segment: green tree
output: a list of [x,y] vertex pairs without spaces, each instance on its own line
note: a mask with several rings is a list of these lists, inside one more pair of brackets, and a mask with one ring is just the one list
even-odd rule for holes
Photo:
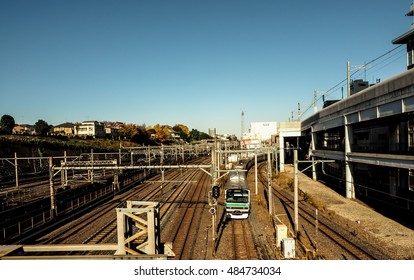
[[37,134],[43,135],[47,135],[47,133],[51,131],[52,126],[47,123],[46,121],[42,120],[38,120],[35,124],[35,130]]
[[3,115],[0,121],[0,129],[1,133],[8,134],[12,134],[13,129],[15,125],[15,121],[13,117],[9,115],[5,114],[7,115]]
[[190,142],[199,141],[200,132],[198,130],[194,129],[192,129],[189,134],[189,140]]
[[208,134],[203,132],[200,132],[200,137],[199,135],[200,139],[198,140],[211,139],[213,138]]
[[190,143],[196,141],[198,141],[206,139],[212,139],[212,137],[208,135],[209,134],[202,132],[197,131],[199,130],[193,129],[192,129],[189,134],[189,141]]

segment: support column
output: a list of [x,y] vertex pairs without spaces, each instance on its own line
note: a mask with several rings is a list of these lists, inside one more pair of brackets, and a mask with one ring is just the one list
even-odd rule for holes
[[278,149],[276,146],[274,150],[275,164],[275,170],[276,174],[279,174],[278,159]]
[[285,146],[284,140],[284,136],[280,135],[279,136],[279,150],[280,168],[280,172],[284,172],[285,170],[284,166],[285,160],[285,151],[284,144]]
[[[345,162],[346,184],[346,197],[349,198],[355,198],[355,193],[354,188],[353,177],[350,163],[348,160],[348,156],[347,156],[351,151],[351,146],[353,143],[353,132],[352,127],[348,124],[346,115],[345,117],[344,115],[345,121],[344,119],[345,129]],[[347,67],[347,74],[348,72],[347,81],[347,96],[350,97],[350,63],[348,60]]]
[[117,209],[117,237],[118,243],[117,241],[118,246],[117,250],[115,254],[116,255],[126,255],[125,244],[124,242],[125,238],[126,227],[125,224],[124,213]]
[[156,230],[155,225],[156,227],[155,214],[155,208],[149,208],[147,214],[147,221],[148,239],[148,243],[146,247],[142,250],[148,254],[156,254],[157,252],[156,248],[157,249]]
[[[314,129],[312,125],[311,130],[311,149],[312,151],[316,150],[316,146],[317,136],[315,132],[313,131]],[[314,156],[312,156],[312,152],[311,151],[312,165],[312,178],[315,182],[317,180],[316,165],[314,162]]]
[[118,171],[115,171],[113,183],[113,191],[116,192],[120,191],[119,175]]
[[294,151],[294,229],[295,237],[297,237],[298,230],[299,230],[298,211],[298,152],[296,148]]
[[15,174],[16,188],[19,192],[20,191],[19,187],[19,183],[18,168],[17,153],[14,154],[15,156],[14,164],[15,168]]
[[351,167],[351,163],[348,160],[348,155],[351,151],[351,147],[353,143],[353,129],[351,125],[347,124],[347,120],[346,116],[344,116],[345,120],[345,162],[346,184],[346,198],[349,198],[354,199],[355,197],[354,181]]
[[255,150],[255,193],[257,196],[258,192],[258,167],[257,152],[258,152],[256,148]]
[[54,219],[57,215],[56,203],[56,199],[54,187],[53,178],[53,164],[52,157],[49,157],[49,161],[48,159],[49,165],[49,180],[50,190],[51,208],[51,218]]
[[267,152],[267,163],[268,187],[268,191],[269,209],[269,214],[272,215],[273,211],[273,201],[272,182],[272,167],[271,160],[270,147],[268,147]]
[[[65,187],[68,186],[68,171],[66,168],[63,172],[64,176],[64,185]],[[67,161],[67,153],[68,152],[64,151],[64,161],[66,167]]]

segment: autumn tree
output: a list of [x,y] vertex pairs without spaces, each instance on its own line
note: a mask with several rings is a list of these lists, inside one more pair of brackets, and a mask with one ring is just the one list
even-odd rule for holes
[[131,139],[133,134],[135,133],[135,128],[132,126],[134,125],[124,124],[120,126],[119,131],[120,136],[124,139]]
[[144,144],[149,144],[150,142],[147,131],[146,130],[143,126],[140,126],[132,124],[125,124],[121,126],[119,131],[122,138],[127,139],[135,143]]
[[171,127],[167,125],[164,125],[156,124],[152,129],[154,133],[152,133],[158,141],[163,142],[170,140],[171,136],[171,135],[170,131]]
[[176,124],[173,128],[173,130],[179,134],[180,138],[184,141],[188,141],[189,135],[190,135],[188,127],[184,125],[180,124]]

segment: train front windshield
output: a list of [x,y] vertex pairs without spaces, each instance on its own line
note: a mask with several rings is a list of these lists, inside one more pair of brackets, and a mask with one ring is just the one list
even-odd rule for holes
[[247,203],[249,202],[249,194],[248,190],[244,190],[237,189],[233,190],[227,190],[226,197],[226,201],[228,202]]

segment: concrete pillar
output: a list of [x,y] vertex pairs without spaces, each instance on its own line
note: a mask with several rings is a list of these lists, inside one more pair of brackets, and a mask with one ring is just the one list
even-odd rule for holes
[[398,181],[398,172],[399,174],[398,170],[394,169],[391,169],[388,171],[389,175],[389,192],[391,196],[395,196],[397,195]]
[[279,135],[279,148],[280,154],[279,152],[280,168],[280,172],[284,172],[285,170],[284,166],[285,162],[285,149],[284,145],[285,145],[284,137],[283,135]]
[[117,241],[118,247],[117,245],[117,250],[115,253],[115,255],[125,255],[126,253],[124,239],[125,241],[125,230],[126,232],[125,225],[124,216],[123,212],[119,209],[116,210],[117,216],[117,237],[118,243]]
[[53,168],[53,162],[52,157],[50,157],[48,158],[49,170],[49,179],[50,191],[51,209],[51,218],[53,219],[57,217],[57,207],[56,196],[54,187],[53,176],[54,175]]
[[155,225],[156,227],[155,220],[155,210],[156,209],[152,208],[148,210],[147,215],[147,221],[148,241],[148,245],[146,246],[146,250],[145,250],[147,254],[156,254],[156,244]]
[[[314,130],[313,125],[311,128],[311,147],[310,147],[312,151],[316,150],[316,146],[317,136]],[[314,161],[315,157],[313,156],[311,156],[312,160],[312,179],[316,181],[317,180],[316,165],[313,161]]]
[[344,116],[345,120],[345,126],[344,124],[345,130],[345,162],[346,184],[346,197],[349,198],[354,199],[355,197],[354,181],[351,167],[351,163],[348,160],[348,156],[346,155],[352,151],[351,149],[353,142],[353,129],[351,125],[347,124],[347,120],[346,116]]

